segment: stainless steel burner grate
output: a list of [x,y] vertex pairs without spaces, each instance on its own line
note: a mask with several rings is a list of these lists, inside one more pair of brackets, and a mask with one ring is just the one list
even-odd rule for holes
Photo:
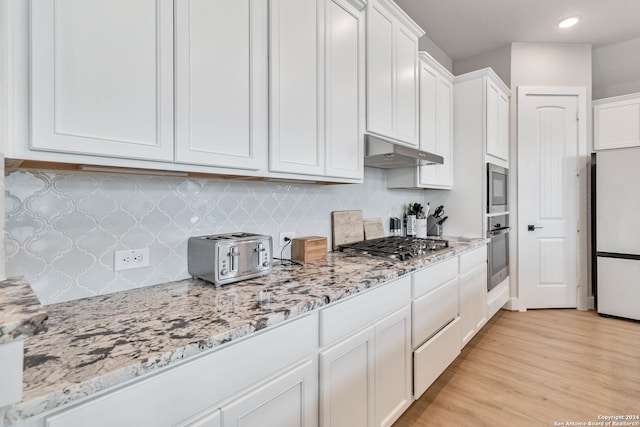
[[429,255],[435,251],[445,249],[449,247],[448,241],[440,239],[422,238],[394,236],[386,237],[345,244],[339,246],[340,251],[345,252],[371,255],[404,261]]

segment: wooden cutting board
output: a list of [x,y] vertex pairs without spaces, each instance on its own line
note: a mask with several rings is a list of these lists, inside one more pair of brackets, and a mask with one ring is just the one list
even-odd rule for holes
[[363,220],[364,234],[364,239],[367,240],[383,237],[385,236],[382,220],[381,218],[366,218]]
[[332,246],[333,250],[337,250],[339,245],[349,243],[360,241],[364,240],[364,232],[362,210],[350,210],[348,211],[336,211],[332,212]]

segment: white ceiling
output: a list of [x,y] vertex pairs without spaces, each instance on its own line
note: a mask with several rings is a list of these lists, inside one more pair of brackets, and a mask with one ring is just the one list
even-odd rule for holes
[[[485,53],[515,42],[555,43],[568,43],[589,44],[598,47],[640,37],[640,0],[396,0],[397,4],[425,30],[427,36],[454,61]],[[562,18],[579,14],[583,18],[576,26],[568,29],[558,29],[557,24]]]

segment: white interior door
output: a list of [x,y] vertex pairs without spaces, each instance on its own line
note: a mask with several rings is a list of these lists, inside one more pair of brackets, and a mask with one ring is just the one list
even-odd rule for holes
[[577,245],[578,135],[578,95],[549,95],[531,89],[518,91],[518,236],[519,282],[521,295],[525,308],[556,308],[577,306]]

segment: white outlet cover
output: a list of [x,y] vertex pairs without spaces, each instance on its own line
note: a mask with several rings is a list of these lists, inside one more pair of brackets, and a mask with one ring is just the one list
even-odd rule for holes
[[114,271],[120,271],[148,267],[150,262],[149,249],[147,248],[143,248],[139,249],[132,249],[116,251],[114,253]]

